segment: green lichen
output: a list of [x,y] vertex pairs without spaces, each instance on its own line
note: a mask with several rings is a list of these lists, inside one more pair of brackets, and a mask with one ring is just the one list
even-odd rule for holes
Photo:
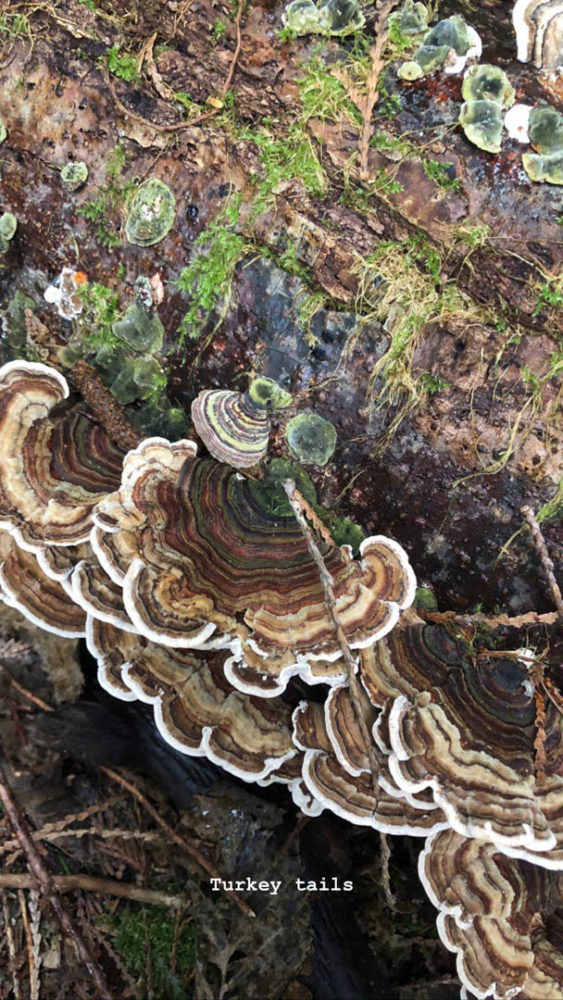
[[411,81],[437,71],[446,65],[452,58],[466,56],[474,46],[476,41],[475,33],[468,26],[461,15],[455,15],[440,21],[424,35],[422,44],[414,54],[412,60],[405,63],[399,68],[398,75],[400,79]]
[[140,185],[129,202],[125,227],[125,234],[130,243],[141,246],[151,246],[161,241],[171,229],[174,223],[176,207],[176,200],[170,188],[157,178],[151,178]]
[[542,106],[531,109],[528,128],[530,143],[536,153],[546,156],[563,152],[563,115],[553,107],[547,106]]
[[271,379],[260,376],[254,379],[248,390],[248,398],[252,405],[258,409],[269,409],[274,410],[286,408],[292,403],[292,396]]
[[553,154],[544,156],[536,154],[524,154],[522,158],[522,162],[524,169],[531,180],[535,182],[545,182],[557,185],[563,185],[563,151]]
[[501,148],[501,140],[503,125],[502,110],[501,105],[495,101],[483,100],[467,101],[461,107],[459,121],[468,140],[482,150],[493,153],[499,153]]
[[462,88],[462,95],[465,102],[478,101],[493,101],[505,108],[509,108],[514,104],[515,92],[505,72],[497,66],[485,64],[471,66],[465,73]]
[[138,358],[124,356],[120,358],[119,370],[117,376],[111,379],[111,375],[116,369],[115,359],[111,357],[106,359],[106,365],[100,365],[101,359],[98,354],[98,363],[108,378],[110,390],[119,404],[125,405],[140,399],[145,400],[158,394],[166,386],[166,377],[160,364],[155,358],[142,356]]
[[335,428],[330,422],[313,413],[300,413],[290,420],[285,431],[286,439],[293,457],[304,464],[311,464],[323,466],[329,461],[336,447],[337,437]]
[[318,5],[312,0],[292,0],[285,10],[282,16],[283,26],[295,36],[311,34],[318,34],[332,36],[344,36],[359,30],[365,23],[365,18],[361,10],[358,0],[322,0]]
[[0,217],[0,254],[6,254],[10,248],[10,244],[16,232],[18,223],[15,215],[9,212],[5,212]]
[[149,314],[145,308],[135,304],[128,308],[124,316],[112,324],[112,330],[116,337],[127,344],[135,351],[151,354],[162,349],[164,336],[164,328],[158,316]]
[[61,180],[66,189],[70,191],[75,191],[79,189],[85,184],[88,177],[88,168],[85,162],[79,161],[67,163],[61,170]]
[[414,37],[422,34],[428,30],[428,9],[424,4],[413,0],[405,0],[404,4],[398,12],[394,12],[389,16],[388,23],[390,29],[396,26],[403,35]]
[[7,130],[4,122],[0,117],[0,144],[4,142],[7,137]]

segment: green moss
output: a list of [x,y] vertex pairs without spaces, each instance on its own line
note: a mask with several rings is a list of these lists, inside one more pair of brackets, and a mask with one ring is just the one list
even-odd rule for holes
[[450,172],[452,167],[454,166],[451,162],[445,163],[431,159],[423,159],[423,168],[426,175],[443,190],[453,193],[460,193],[461,190],[460,183],[457,177],[452,177]]
[[131,182],[125,183],[120,179],[126,163],[126,157],[123,147],[118,144],[109,154],[106,164],[106,183],[96,189],[93,198],[86,203],[77,211],[96,226],[96,238],[101,245],[109,248],[120,245],[119,224],[116,210],[123,204],[135,188]]
[[138,65],[138,58],[133,54],[121,51],[121,45],[118,44],[107,50],[106,55],[107,66],[110,72],[114,75],[126,81],[131,82],[139,80]]
[[560,278],[546,281],[541,285],[536,305],[532,315],[535,319],[546,309],[559,309],[563,308],[563,280]]
[[334,541],[338,545],[350,545],[354,556],[357,556],[362,542],[366,536],[364,529],[347,517],[338,517],[330,514],[327,520],[330,533]]
[[304,123],[312,118],[334,123],[343,117],[357,124],[361,124],[361,115],[358,109],[349,98],[344,84],[334,76],[320,55],[314,55],[302,65],[302,75],[296,80],[298,85],[302,116]]
[[423,587],[417,587],[415,592],[414,607],[425,610],[432,611],[437,609],[437,602],[434,593],[429,588]]
[[[244,254],[247,244],[243,237],[233,231],[232,224],[225,215],[221,214],[199,236],[194,244],[194,255],[187,267],[183,269],[176,282],[178,289],[190,295],[190,304],[179,328],[179,342],[181,346],[186,338],[195,339],[200,335],[210,315],[221,302],[227,307],[230,295],[230,290],[235,267]],[[237,200],[237,215],[239,201]]]
[[152,987],[151,994],[155,1000],[187,1000],[190,978],[195,962],[195,930],[193,924],[184,922],[180,926],[177,916],[161,907],[142,906],[131,903],[120,906],[109,920],[113,946],[124,962],[130,973],[140,979],[145,977],[148,967],[151,971]]

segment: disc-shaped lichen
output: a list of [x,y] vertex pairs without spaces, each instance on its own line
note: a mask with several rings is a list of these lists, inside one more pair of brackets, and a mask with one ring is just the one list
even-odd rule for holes
[[319,34],[338,36],[344,36],[357,30],[364,25],[365,19],[357,0],[322,0],[318,5],[312,0],[292,0],[283,13],[282,18],[285,27],[293,31],[296,35]]
[[460,109],[459,121],[467,138],[475,145],[482,150],[493,153],[500,153],[503,123],[501,106],[496,101],[484,100],[466,101]]
[[412,60],[405,63],[399,68],[398,75],[400,79],[414,80],[443,68],[448,73],[460,73],[470,58],[479,58],[482,46],[480,38],[476,31],[466,23],[459,14],[440,21],[424,36],[422,44],[415,53]]
[[524,154],[522,158],[522,162],[524,169],[531,180],[537,182],[545,182],[557,185],[563,185],[563,151],[561,152],[545,156],[536,154]]
[[78,161],[68,163],[61,169],[61,180],[65,188],[70,191],[78,190],[86,181],[88,177],[88,168],[85,162]]
[[337,439],[336,430],[330,422],[315,414],[309,413],[300,413],[291,419],[286,428],[286,438],[293,456],[299,461],[305,464],[325,465],[331,457],[335,449]]
[[4,122],[0,117],[0,144],[4,142],[7,136],[7,130]]
[[13,213],[5,212],[0,217],[0,253],[7,253],[10,247],[10,242],[13,238],[17,229],[17,218]]
[[543,156],[563,152],[563,115],[556,108],[549,106],[541,106],[532,109],[529,116],[528,130],[530,143],[535,151]]
[[128,206],[125,228],[126,236],[130,243],[141,246],[149,246],[157,243],[165,237],[170,230],[174,222],[176,206],[175,198],[169,187],[158,179],[153,178],[146,181],[137,189]]
[[514,103],[515,92],[505,72],[499,67],[488,64],[481,64],[470,67],[465,73],[462,88],[463,99],[467,102],[479,100],[494,101],[507,109]]
[[153,353],[160,350],[163,346],[164,328],[159,318],[155,315],[151,315],[146,309],[134,303],[127,310],[124,316],[112,325],[113,333],[135,351]]

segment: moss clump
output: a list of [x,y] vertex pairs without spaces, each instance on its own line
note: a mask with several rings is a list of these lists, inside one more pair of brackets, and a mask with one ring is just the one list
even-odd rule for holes
[[299,461],[305,464],[312,464],[323,466],[329,461],[336,447],[337,437],[336,430],[330,422],[315,414],[309,413],[301,413],[290,419],[285,432],[287,441],[292,455]]
[[182,923],[179,927],[176,915],[159,907],[126,904],[119,907],[110,919],[110,925],[114,949],[121,957],[130,973],[141,980],[146,975],[148,954],[150,954],[151,984],[151,994],[155,1000],[185,1000],[189,995],[189,979],[195,963],[195,931],[193,923]]

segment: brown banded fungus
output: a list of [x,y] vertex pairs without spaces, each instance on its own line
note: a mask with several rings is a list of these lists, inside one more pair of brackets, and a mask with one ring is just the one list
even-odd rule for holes
[[419,860],[419,876],[432,902],[440,910],[437,925],[440,936],[446,947],[457,954],[457,970],[464,987],[473,996],[498,1000],[554,1000],[561,995],[563,980],[563,874],[504,856],[492,843],[479,839],[467,839],[450,829],[432,833]]
[[191,410],[192,419],[197,433],[213,457],[235,468],[248,468],[260,462],[267,454],[271,426],[270,412],[290,406],[291,396],[270,379],[259,376],[245,393],[227,390],[203,390],[192,403]]
[[143,638],[94,619],[88,625],[88,646],[99,662],[99,680],[103,687],[115,696],[124,700],[138,699],[153,705],[156,724],[167,743],[186,754],[203,756],[246,781],[257,781],[273,775],[285,762],[299,754],[292,741],[291,707],[280,698],[273,701],[254,698],[234,690],[226,681],[220,656],[203,652],[171,650],[147,641]]
[[18,544],[35,552],[49,545],[74,545],[87,539],[92,525],[92,511],[97,502],[119,484],[123,453],[112,445],[103,429],[77,408],[65,403],[70,393],[66,380],[55,370],[39,363],[17,361],[6,364],[0,371],[0,527],[13,534]]
[[373,751],[379,771],[373,776],[366,756],[364,761],[360,730],[354,718],[347,688],[337,689],[338,712],[347,717],[345,725],[335,729],[335,695],[332,696],[332,705],[304,702],[293,712],[294,744],[304,751],[303,776],[305,787],[322,808],[327,808],[342,818],[357,825],[369,826],[386,833],[425,836],[432,830],[445,828],[447,822],[440,810],[430,803],[428,809],[422,804],[411,804],[398,788],[392,794],[381,783],[380,777],[387,772],[386,757],[380,750]]
[[[134,627],[149,640],[177,648],[195,648],[211,644],[216,648],[231,648],[235,659],[244,661],[245,647],[262,658],[266,673],[279,658],[287,658],[283,683],[295,672],[307,677],[310,660],[339,660],[340,652],[318,571],[291,511],[280,513],[271,510],[264,486],[211,459],[196,458],[194,444],[186,441],[172,445],[161,439],[148,439],[125,457],[121,489],[98,504],[92,541],[95,548],[102,550],[115,579],[122,581],[124,606]],[[323,544],[323,554],[334,581],[337,612],[351,648],[367,647],[391,629],[414,597],[415,579],[405,554],[398,544],[379,535],[363,541],[359,560],[351,560],[348,549]],[[104,532],[113,537],[106,546],[102,539]]]
[[34,554],[19,547],[7,533],[0,532],[0,599],[9,606],[17,609],[30,621],[49,632],[60,636],[71,637],[85,636],[86,616],[82,609],[76,605],[62,585],[51,575],[47,575],[39,564]]
[[378,743],[392,750],[388,765],[396,786],[416,797],[430,790],[435,802],[444,810],[451,826],[461,834],[488,840],[507,853],[555,867],[563,865],[563,717],[550,701],[546,710],[546,774],[536,774],[534,696],[526,662],[480,659],[474,662],[465,644],[452,639],[441,626],[409,624],[398,628],[375,647],[362,653],[361,679],[374,704],[388,704],[375,730]]

